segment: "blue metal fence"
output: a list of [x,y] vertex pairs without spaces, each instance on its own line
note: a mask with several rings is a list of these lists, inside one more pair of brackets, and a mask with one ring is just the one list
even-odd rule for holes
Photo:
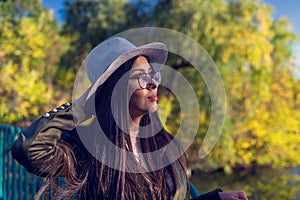
[[[11,155],[8,151],[19,133],[23,130],[16,127],[0,124],[0,151],[1,155],[0,162],[0,200],[26,200],[33,199],[37,192],[44,182],[43,178],[37,176],[29,173],[20,165],[13,159]],[[47,197],[46,199],[51,199],[51,197]]]

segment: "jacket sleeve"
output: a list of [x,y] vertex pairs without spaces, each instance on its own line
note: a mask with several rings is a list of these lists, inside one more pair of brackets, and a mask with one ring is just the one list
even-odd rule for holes
[[222,190],[218,188],[218,189],[212,191],[201,195],[197,197],[192,199],[193,200],[221,200],[220,195],[219,197],[219,192],[222,192]]
[[59,174],[59,170],[63,164],[63,153],[59,147],[58,148],[58,143],[61,138],[63,133],[70,133],[75,127],[74,121],[78,121],[78,119],[82,119],[84,115],[79,106],[74,105],[67,103],[46,113],[35,121],[26,129],[19,135],[17,139],[13,144],[11,148],[11,153],[13,158],[23,165],[28,172],[36,174],[40,176],[47,176],[53,169],[51,165],[54,161],[59,163],[57,170],[57,174]]

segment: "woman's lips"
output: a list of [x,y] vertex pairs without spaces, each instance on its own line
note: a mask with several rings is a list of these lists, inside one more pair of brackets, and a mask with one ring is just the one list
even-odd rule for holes
[[153,96],[149,96],[148,99],[150,99],[152,101],[157,101],[158,100],[158,96],[156,95],[151,95]]

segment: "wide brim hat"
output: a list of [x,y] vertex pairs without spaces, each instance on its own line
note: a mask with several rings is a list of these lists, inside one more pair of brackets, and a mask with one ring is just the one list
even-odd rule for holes
[[87,96],[86,100],[90,98],[96,91],[98,87],[104,83],[116,70],[129,60],[137,56],[141,55],[145,56],[150,64],[154,71],[159,71],[167,59],[168,54],[168,50],[166,45],[160,42],[155,42],[147,44],[140,46],[136,46],[127,40],[123,38],[119,37],[113,37],[104,41],[95,47],[89,54],[86,59],[86,71],[89,79],[92,84],[91,88]]

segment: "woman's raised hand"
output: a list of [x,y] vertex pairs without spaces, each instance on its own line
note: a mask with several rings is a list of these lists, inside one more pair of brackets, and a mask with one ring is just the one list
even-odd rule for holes
[[219,192],[220,199],[223,200],[248,200],[248,199],[244,191],[227,191],[225,192]]

